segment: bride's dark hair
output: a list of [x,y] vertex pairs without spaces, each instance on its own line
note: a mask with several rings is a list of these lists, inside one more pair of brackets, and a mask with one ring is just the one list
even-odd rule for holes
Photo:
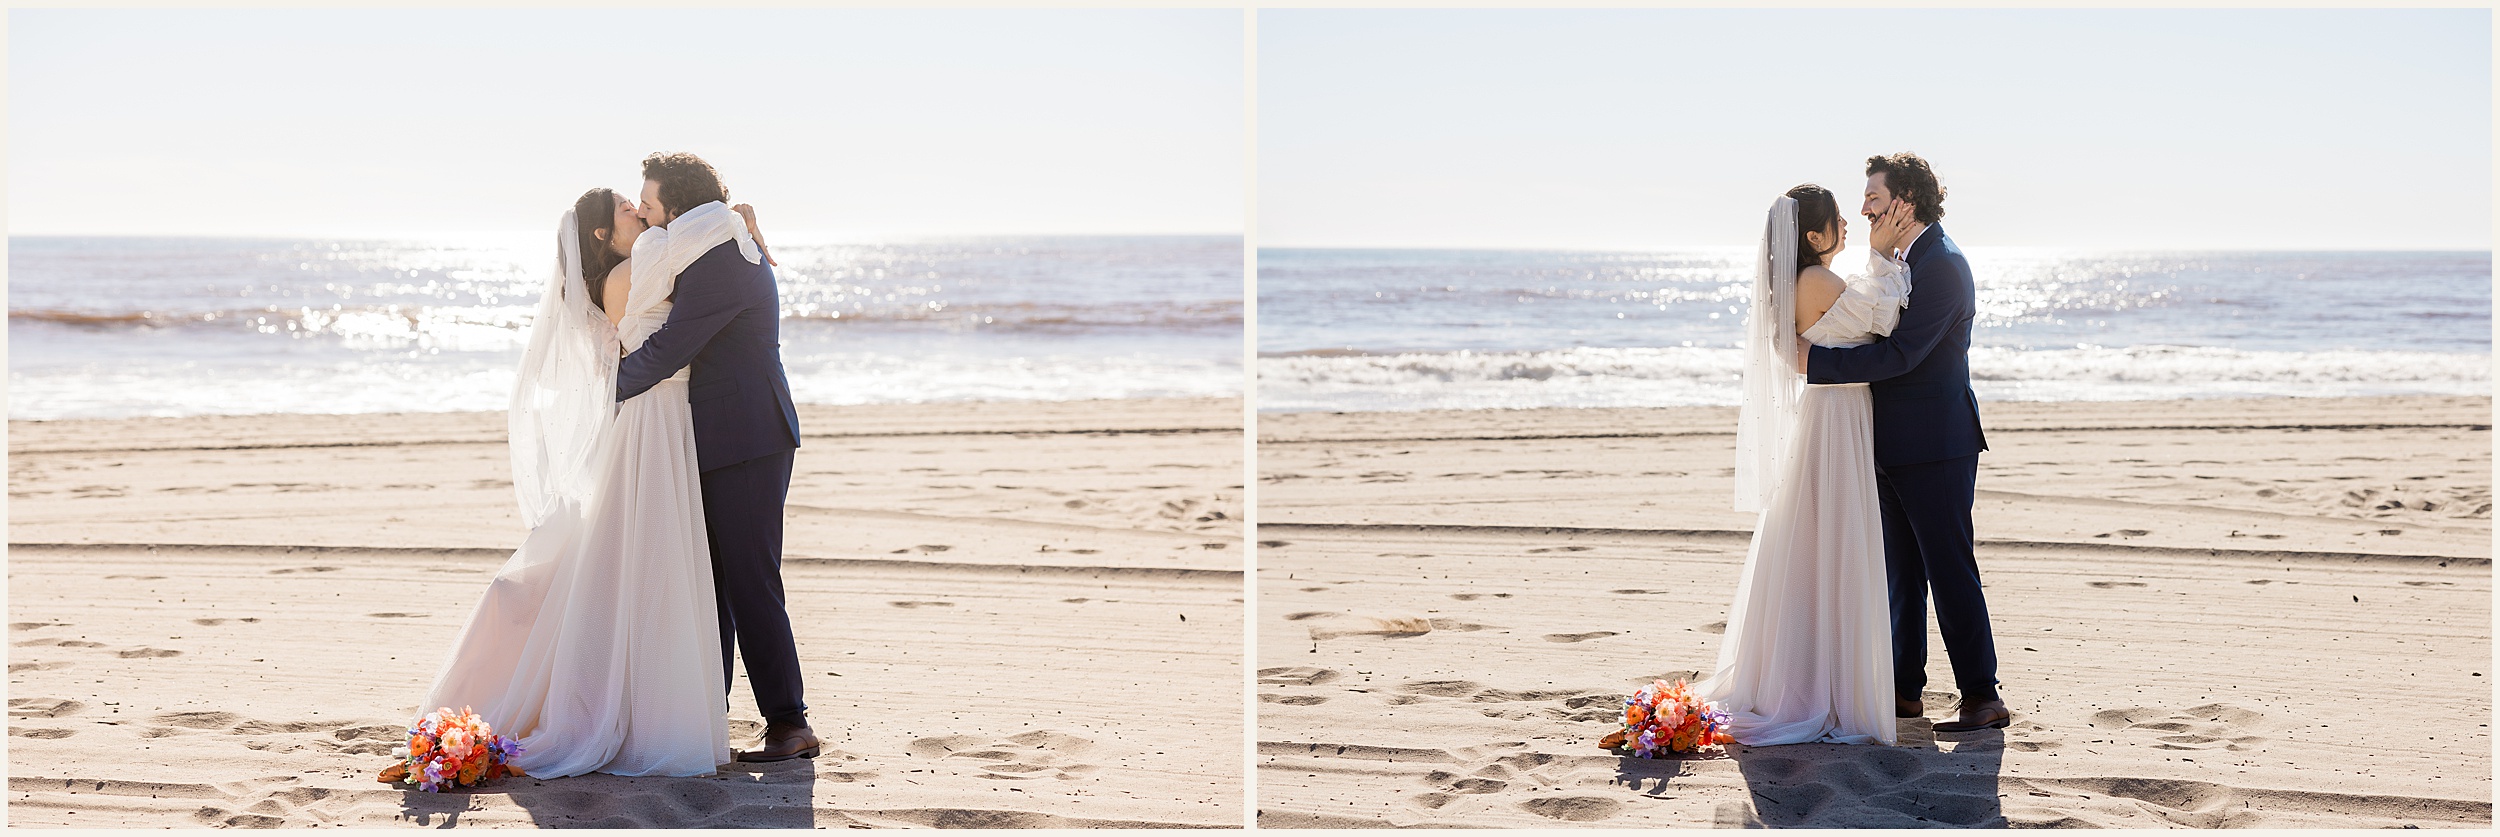
[[1813,184],[1802,184],[1789,190],[1784,194],[1797,202],[1798,239],[1796,243],[1800,270],[1808,266],[1826,266],[1825,258],[1806,238],[1808,232],[1828,232],[1839,216],[1839,208],[1835,196],[1826,188]]
[[605,231],[611,239],[615,233],[615,215],[617,196],[613,190],[602,187],[591,189],[579,198],[574,206],[578,239],[577,243],[590,302],[596,308],[604,312],[604,286],[608,273],[626,258],[619,255],[596,233]]

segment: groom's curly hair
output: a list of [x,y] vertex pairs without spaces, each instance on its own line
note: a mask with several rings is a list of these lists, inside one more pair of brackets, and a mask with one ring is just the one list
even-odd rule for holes
[[643,177],[658,184],[660,201],[673,216],[705,203],[715,201],[727,203],[728,193],[714,168],[696,155],[684,152],[656,152],[643,159]]
[[1944,216],[1942,204],[1946,194],[1927,162],[1913,152],[1871,156],[1867,161],[1866,175],[1870,177],[1880,172],[1886,175],[1886,186],[1892,197],[1912,204],[1916,220],[1923,224],[1934,224]]

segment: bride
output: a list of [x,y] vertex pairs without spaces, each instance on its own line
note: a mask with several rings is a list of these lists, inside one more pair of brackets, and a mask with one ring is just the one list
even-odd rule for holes
[[559,223],[557,260],[532,326],[509,414],[514,483],[530,533],[489,586],[419,709],[472,706],[491,727],[523,748],[509,763],[530,775],[549,778],[600,772],[622,775],[704,776],[729,761],[719,627],[684,370],[636,398],[613,402],[618,361],[666,322],[676,273],[709,249],[733,239],[750,262],[762,257],[749,209],[738,206],[743,224],[717,203],[695,208],[664,229],[649,229],[630,201],[603,187],[584,194]]
[[1818,741],[1893,744],[1897,739],[1887,583],[1874,463],[1869,392],[1866,384],[1802,385],[1796,359],[1798,337],[1820,346],[1861,346],[1893,331],[1910,290],[1907,267],[1893,256],[1917,224],[1906,212],[1895,211],[1875,220],[1869,274],[1844,279],[1826,265],[1846,244],[1846,227],[1833,194],[1811,183],[1790,189],[1770,209],[1746,327],[1745,395],[1740,413],[1735,508],[1761,514],[1735,594],[1715,669],[1693,694],[1725,709],[1734,740],[1754,746]]

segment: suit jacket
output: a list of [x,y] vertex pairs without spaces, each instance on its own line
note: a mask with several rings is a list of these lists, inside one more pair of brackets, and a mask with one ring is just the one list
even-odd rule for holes
[[1893,333],[1864,346],[1839,348],[1813,347],[1807,359],[1809,384],[1870,383],[1875,459],[1882,466],[1906,465],[1959,458],[1986,450],[1975,397],[1969,386],[1968,348],[1975,315],[1974,283],[1966,257],[1938,225],[1930,225],[1911,246],[1907,255],[1912,286],[1908,302]]
[[707,471],[799,447],[797,414],[779,357],[778,328],[780,317],[776,279],[769,265],[747,263],[733,240],[712,248],[679,273],[674,287],[674,307],[665,323],[639,348],[620,362],[616,389],[618,401],[637,396],[691,363],[689,398],[700,470]]

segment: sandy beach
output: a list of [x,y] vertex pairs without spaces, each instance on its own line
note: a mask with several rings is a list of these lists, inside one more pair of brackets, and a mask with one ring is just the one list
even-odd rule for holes
[[[1238,827],[1242,822],[1242,453],[1240,401],[1200,399],[801,408],[804,436],[790,498],[784,572],[822,758],[728,769],[709,778],[508,779],[478,791],[427,795],[374,782],[484,583],[525,535],[513,506],[502,413],[222,417],[9,423],[9,824],[20,826],[749,826]],[[732,744],[748,743],[761,724],[743,681],[731,697]]]
[[1952,686],[1939,637],[1930,636],[1928,718],[1903,722],[1900,746],[1732,746],[1715,758],[1621,759],[1593,747],[1619,717],[1622,696],[1652,677],[1687,677],[1711,664],[1754,519],[1730,510],[1734,410],[1714,408],[1273,414],[1260,416],[1258,822],[1264,827],[1778,826],[2491,827],[2491,401],[2485,397],[1982,404],[1992,451],[1982,457],[1975,525],[2012,726],[2000,731],[1938,735],[1931,723],[1951,717]]

